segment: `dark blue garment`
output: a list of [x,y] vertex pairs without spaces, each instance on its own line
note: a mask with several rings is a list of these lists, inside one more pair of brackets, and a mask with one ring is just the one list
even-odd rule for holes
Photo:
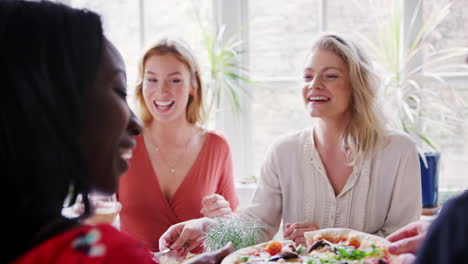
[[429,230],[421,248],[418,253],[417,259],[415,263],[419,264],[438,263],[436,264],[449,263],[468,263],[468,192],[464,192],[463,194],[447,202],[444,206],[439,216],[434,221]]

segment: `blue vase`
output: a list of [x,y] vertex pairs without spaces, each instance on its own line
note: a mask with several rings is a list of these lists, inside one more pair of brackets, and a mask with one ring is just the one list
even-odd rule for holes
[[423,161],[421,157],[419,157],[421,170],[422,198],[423,208],[433,208],[437,207],[438,203],[438,188],[439,168],[440,152],[432,152],[430,153],[425,153],[427,164],[427,169],[425,166]]

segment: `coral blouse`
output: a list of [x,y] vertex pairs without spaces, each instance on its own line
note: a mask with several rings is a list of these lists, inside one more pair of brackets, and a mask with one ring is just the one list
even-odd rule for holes
[[209,131],[203,146],[194,164],[174,194],[170,201],[167,201],[162,192],[156,175],[154,171],[145,146],[143,136],[137,137],[137,146],[133,153],[131,161],[131,166],[127,174],[121,178],[118,195],[119,200],[123,206],[120,215],[120,226],[121,230],[144,242],[151,251],[159,251],[159,238],[170,226],[183,221],[203,217],[200,212],[202,208],[201,201],[204,196],[216,193],[222,195],[230,204],[233,211],[238,206],[238,200],[235,190],[232,163],[229,145],[223,137],[213,132]]

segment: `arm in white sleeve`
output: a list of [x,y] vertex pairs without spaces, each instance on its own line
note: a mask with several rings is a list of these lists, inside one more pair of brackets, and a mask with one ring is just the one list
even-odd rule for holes
[[400,228],[416,220],[420,219],[422,210],[421,178],[419,158],[415,145],[411,145],[411,147],[401,156],[396,179],[393,189],[391,202],[383,228],[375,233],[380,236],[386,236]]
[[260,242],[271,240],[277,232],[282,218],[282,195],[277,166],[278,164],[274,149],[268,155],[262,166],[260,174],[260,179],[258,185],[251,202],[245,210],[240,214],[241,220],[250,222],[255,221],[261,225],[259,236],[257,241]]

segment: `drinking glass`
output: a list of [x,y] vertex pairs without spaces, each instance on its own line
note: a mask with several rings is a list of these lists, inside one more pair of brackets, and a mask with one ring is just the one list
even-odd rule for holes
[[[83,221],[87,224],[91,224],[106,223],[113,224],[116,220],[117,216],[122,208],[120,203],[118,201],[115,194],[108,195],[100,193],[95,192],[89,194],[88,197],[90,203],[94,209],[94,213],[88,218]],[[67,207],[62,210],[62,214],[67,217],[76,217],[82,214],[84,210],[84,206],[83,204],[81,195],[79,195],[74,205],[70,207]]]
[[92,216],[85,220],[85,223],[90,224],[106,223],[113,224],[122,207],[118,201],[115,194],[110,195],[106,195],[98,193],[93,193],[88,196],[94,208],[94,213]]

